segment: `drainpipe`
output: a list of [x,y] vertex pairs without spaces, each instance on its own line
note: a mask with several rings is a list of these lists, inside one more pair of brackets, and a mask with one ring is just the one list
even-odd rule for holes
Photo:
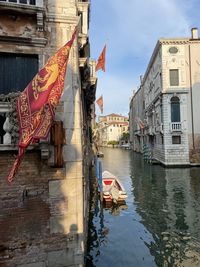
[[191,115],[192,131],[192,137],[193,149],[195,149],[194,134],[194,126],[193,111],[193,99],[192,88],[193,90],[192,84],[192,80],[191,65],[191,54],[190,43],[189,46],[189,64],[190,80],[190,86],[191,102]]

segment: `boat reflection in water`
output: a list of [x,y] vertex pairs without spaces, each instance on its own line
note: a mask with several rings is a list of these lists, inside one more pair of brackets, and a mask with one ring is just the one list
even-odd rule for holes
[[109,211],[110,213],[111,214],[115,216],[120,215],[120,212],[128,209],[128,206],[127,206],[125,201],[120,201],[122,202],[118,202],[117,204],[110,202],[105,202],[103,203],[103,207],[104,209]]
[[100,197],[95,193],[92,198],[89,220],[88,239],[87,249],[88,251],[85,262],[86,262],[86,267],[91,267],[100,266],[102,267],[107,266],[111,266],[106,263],[101,262],[100,258],[99,258],[102,253],[102,248],[106,248],[106,247],[110,246],[110,230],[112,233],[112,225],[108,226],[106,218],[108,215],[114,218],[121,216],[124,211],[128,208],[125,201],[121,201],[117,203],[112,202],[100,201]]

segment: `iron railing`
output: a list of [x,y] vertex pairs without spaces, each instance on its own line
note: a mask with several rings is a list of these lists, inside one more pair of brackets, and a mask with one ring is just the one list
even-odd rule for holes
[[43,7],[43,0],[0,0],[0,4],[1,2],[3,3],[18,4],[28,5],[35,6]]

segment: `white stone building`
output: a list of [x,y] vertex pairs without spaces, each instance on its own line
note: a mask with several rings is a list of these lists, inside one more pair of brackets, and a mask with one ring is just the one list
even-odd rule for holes
[[[133,97],[130,103],[130,133],[132,146],[135,151],[143,152],[143,143],[151,149],[152,157],[165,165],[188,165],[200,163],[200,122],[198,117],[200,112],[200,42],[197,29],[193,27],[191,38],[160,39],[157,43],[144,76],[141,80],[140,89]],[[138,117],[143,125],[138,126]]]
[[111,141],[115,141],[119,142],[121,137],[122,137],[123,133],[127,133],[129,128],[128,118],[124,116],[112,113],[106,116],[100,116],[99,121],[98,127],[100,135],[100,145],[106,145]]

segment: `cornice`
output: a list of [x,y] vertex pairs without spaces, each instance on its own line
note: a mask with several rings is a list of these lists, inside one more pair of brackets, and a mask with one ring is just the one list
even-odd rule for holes
[[79,17],[77,16],[67,16],[62,14],[54,13],[47,13],[46,16],[46,21],[49,22],[60,22],[72,24],[77,24],[79,21]]
[[164,90],[166,91],[162,91],[162,94],[188,94],[190,90],[187,88],[177,88],[169,89],[170,88],[166,89]]
[[196,39],[184,38],[177,38],[175,39],[161,39],[159,40],[160,44],[167,45],[180,45],[187,44],[198,43],[198,44],[200,43],[200,39]]
[[143,78],[142,85],[144,84],[149,72],[156,57],[161,46],[164,45],[180,45],[193,44],[195,43],[200,44],[200,39],[196,39],[182,38],[171,39],[171,38],[169,39],[160,39],[158,40],[153,52],[152,56],[151,57],[145,73]]
[[77,6],[79,10],[82,9],[82,10],[85,9],[89,9],[87,8],[91,5],[90,4],[89,2],[79,2],[78,1]]
[[186,39],[160,39],[159,42],[160,44],[165,45],[177,45],[188,44],[189,42],[189,38],[184,38]]
[[0,44],[1,42],[5,43],[9,43],[9,44],[11,43],[23,45],[34,46],[44,47],[46,45],[47,41],[48,40],[44,38],[32,37],[34,38],[29,38],[14,36],[0,36]]

